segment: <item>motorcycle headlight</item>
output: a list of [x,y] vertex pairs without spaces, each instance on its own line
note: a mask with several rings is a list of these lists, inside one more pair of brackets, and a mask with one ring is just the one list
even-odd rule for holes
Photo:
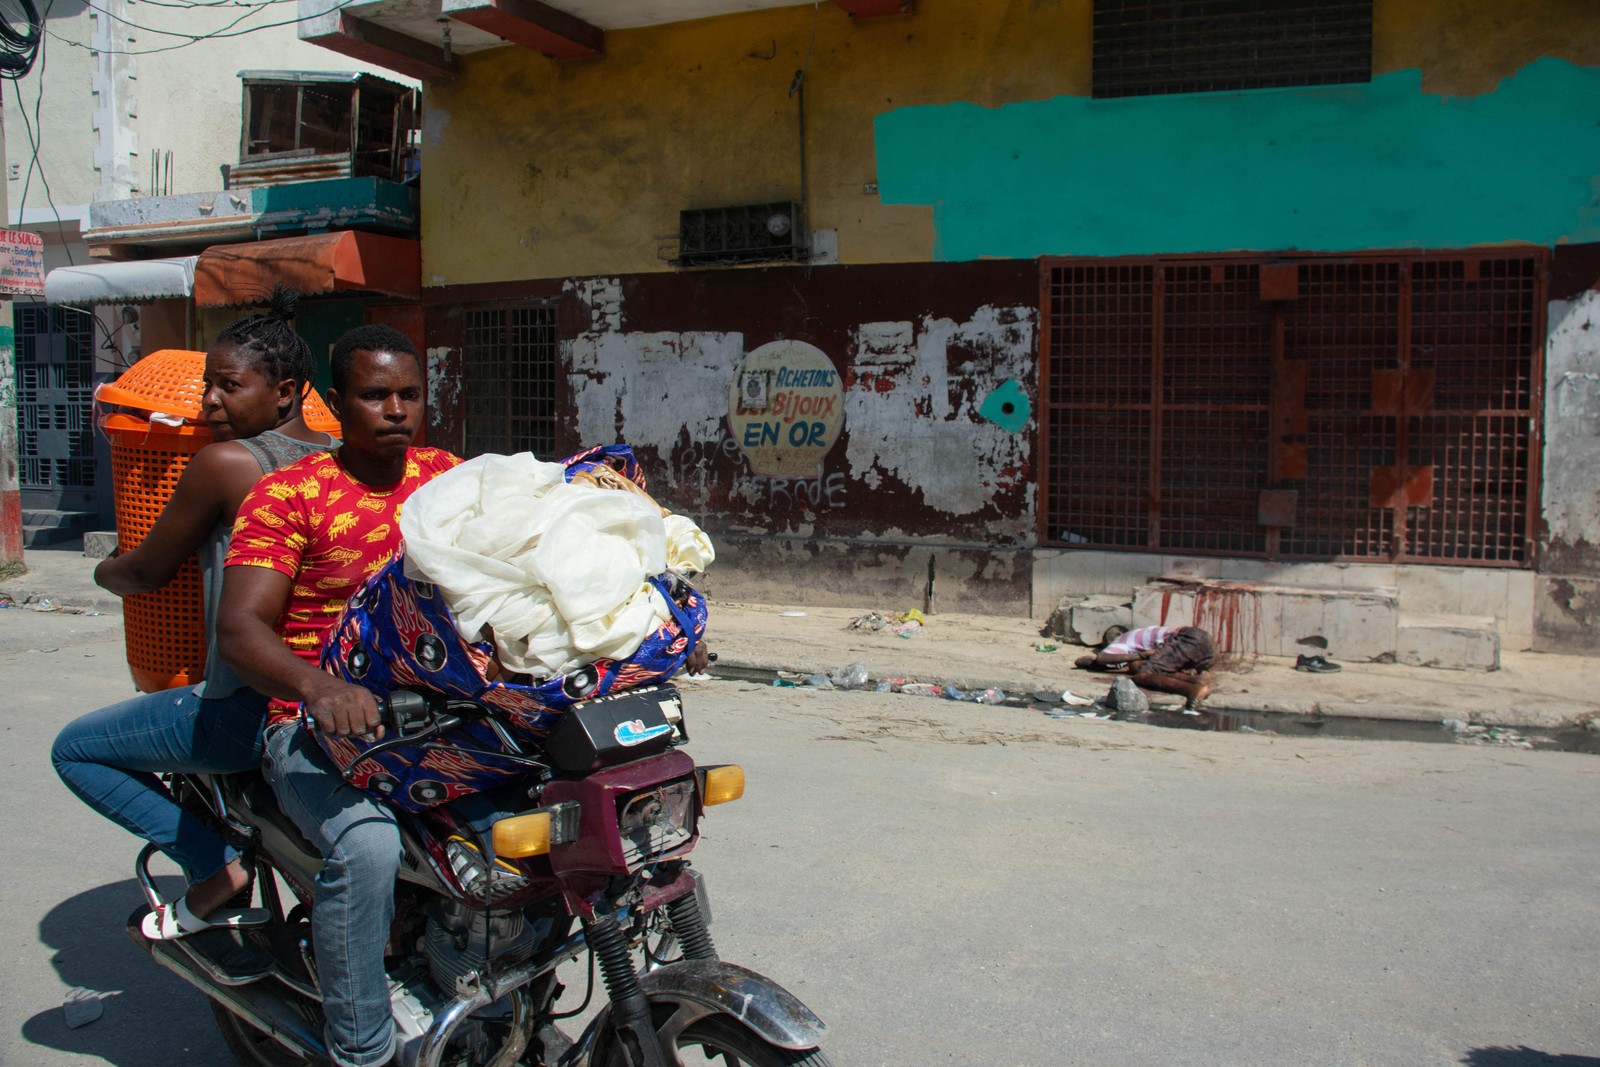
[[694,834],[694,779],[682,779],[630,795],[619,803],[619,828],[625,860],[631,870],[686,843]]

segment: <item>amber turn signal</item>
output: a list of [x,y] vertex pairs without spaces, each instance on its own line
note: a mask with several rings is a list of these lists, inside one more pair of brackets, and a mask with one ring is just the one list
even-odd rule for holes
[[551,845],[551,813],[547,811],[537,811],[528,814],[502,819],[493,824],[491,835],[495,854],[506,858],[524,858],[549,853]]
[[740,799],[744,795],[745,783],[745,775],[742,767],[738,765],[717,765],[697,768],[696,773],[699,783],[703,806],[707,807]]

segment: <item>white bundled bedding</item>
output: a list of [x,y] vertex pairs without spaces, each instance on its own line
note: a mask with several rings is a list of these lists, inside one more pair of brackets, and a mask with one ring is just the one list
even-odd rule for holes
[[464,638],[475,641],[492,636],[502,667],[540,679],[560,675],[598,659],[627,657],[645,636],[673,616],[650,578],[668,571],[696,575],[712,562],[715,553],[707,535],[689,519],[664,512],[649,496],[619,477],[617,488],[567,483],[563,464],[538,461],[531,453],[478,456],[433,479],[410,497],[401,511],[400,526],[405,542],[407,576],[436,584],[454,613]]

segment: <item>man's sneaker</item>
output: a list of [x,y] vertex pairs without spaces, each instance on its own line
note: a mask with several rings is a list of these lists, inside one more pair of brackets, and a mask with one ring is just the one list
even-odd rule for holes
[[1299,671],[1318,673],[1331,673],[1341,671],[1342,666],[1328,660],[1322,655],[1307,656],[1302,654],[1298,656],[1295,669]]

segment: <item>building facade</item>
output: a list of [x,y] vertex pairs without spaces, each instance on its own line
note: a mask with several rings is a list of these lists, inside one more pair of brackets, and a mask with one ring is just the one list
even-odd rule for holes
[[1295,5],[1146,3],[1130,0],[694,3],[669,22],[648,4],[573,1],[525,8],[483,0],[444,0],[437,21],[381,0],[303,22],[303,37],[426,79],[423,268],[435,439],[469,452],[529,447],[544,456],[619,437],[636,447],[666,505],[695,515],[722,547],[712,592],[725,596],[1047,612],[1066,594],[1118,593],[1160,577],[1397,591],[1402,610],[1492,617],[1508,647],[1595,648],[1600,480],[1591,461],[1600,405],[1592,331],[1600,229],[1594,196],[1600,80],[1600,16],[1579,4],[1379,0]]
[[[242,107],[249,96],[240,74],[254,71],[285,76],[311,69],[340,87],[379,69],[308,45],[274,7],[253,10],[176,7],[109,0],[93,5],[55,5],[46,9],[39,55],[27,75],[4,83],[9,227],[38,233],[44,241],[47,299],[15,303],[20,488],[27,544],[42,544],[109,527],[111,510],[108,449],[94,426],[94,390],[150,350],[206,347],[209,337],[258,295],[211,289],[215,311],[194,299],[196,257],[210,247],[375,223],[381,233],[409,233],[415,259],[416,192],[336,181],[315,193],[285,188],[303,175],[267,174],[268,182],[229,179],[251,149]],[[307,306],[313,334],[336,336],[352,316],[351,309]],[[201,268],[201,288],[224,277],[224,267]],[[414,270],[408,288],[414,304],[418,280]],[[420,308],[411,316],[420,334]],[[411,83],[393,87],[410,95]]]

